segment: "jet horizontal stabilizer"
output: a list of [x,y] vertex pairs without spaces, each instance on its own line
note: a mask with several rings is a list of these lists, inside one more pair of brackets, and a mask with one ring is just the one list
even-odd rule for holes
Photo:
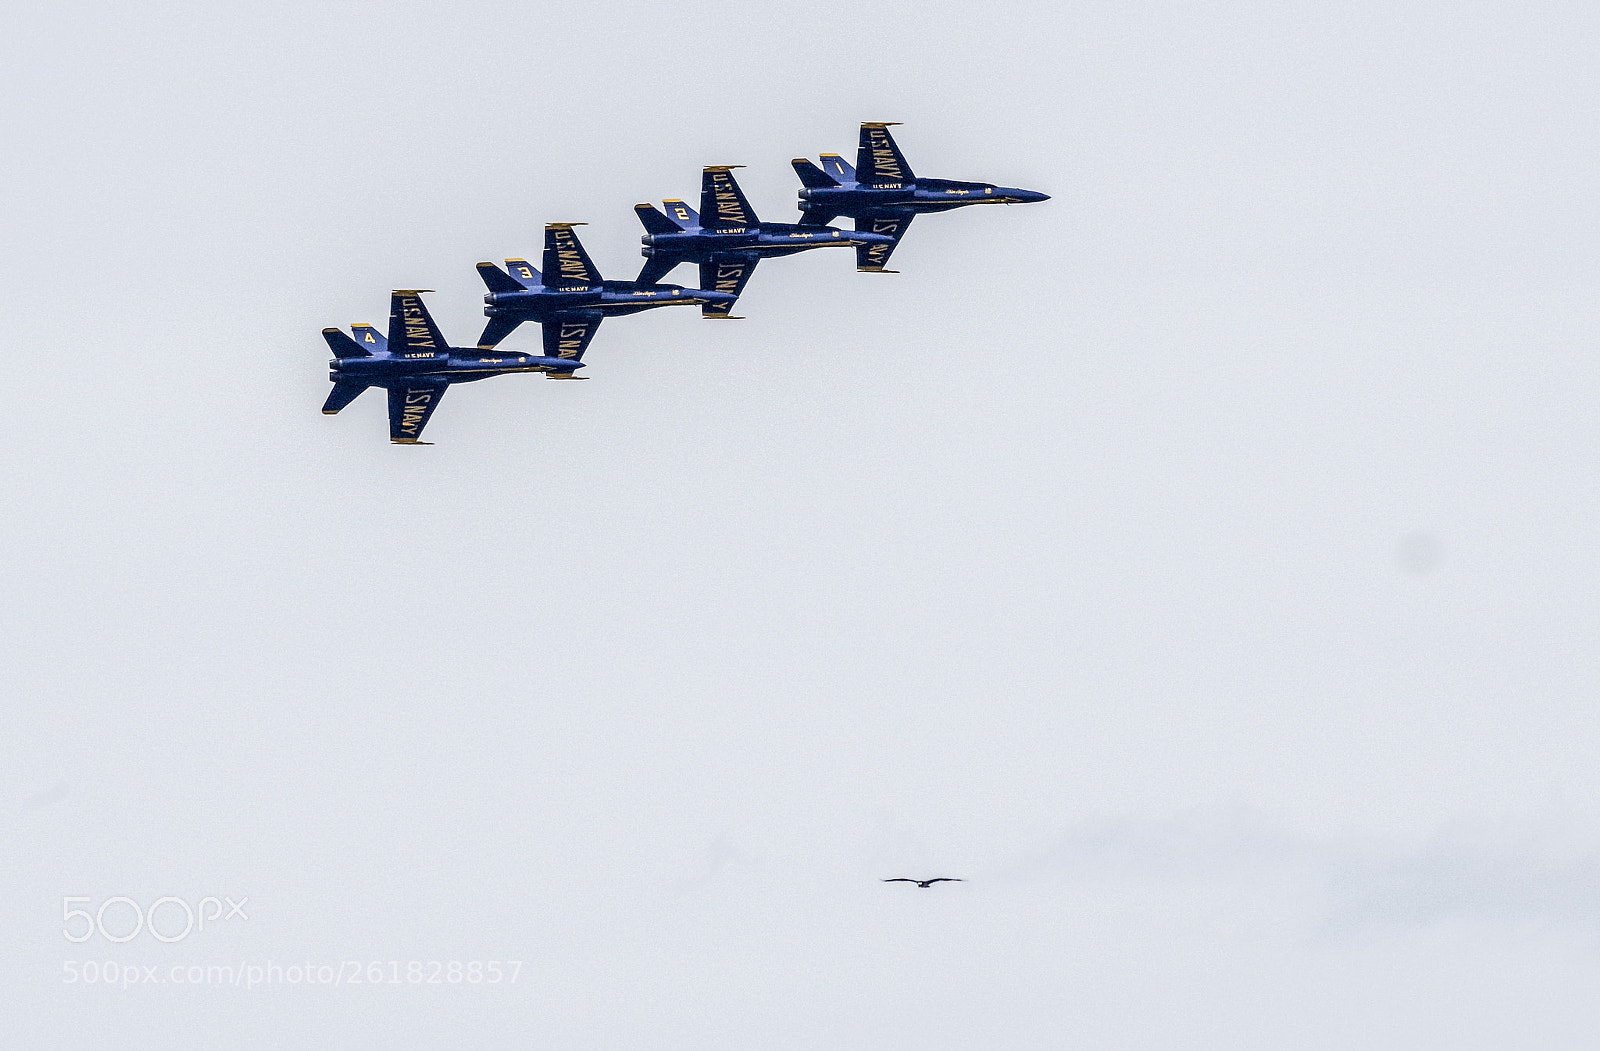
[[322,409],[323,414],[331,415],[336,414],[349,404],[369,386],[364,382],[344,380],[336,380],[332,389]]
[[804,186],[815,189],[839,187],[839,181],[816,166],[807,158],[795,158],[790,162]]
[[480,262],[475,265],[478,272],[488,290],[493,293],[503,293],[524,291],[523,285],[497,266],[491,262]]
[[635,204],[636,213],[648,234],[664,234],[679,233],[683,231],[683,227],[677,222],[663,214],[648,203]]
[[371,356],[371,352],[338,328],[325,328],[322,335],[335,356],[342,359],[367,357]]
[[501,313],[491,316],[478,340],[477,348],[481,350],[493,349],[523,322],[523,318],[512,314]]
[[636,284],[647,287],[658,284],[663,277],[683,261],[681,258],[656,255],[647,259],[636,280]]

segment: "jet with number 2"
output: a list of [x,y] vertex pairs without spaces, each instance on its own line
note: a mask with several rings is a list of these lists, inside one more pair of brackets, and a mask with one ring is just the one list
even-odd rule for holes
[[1050,199],[1047,194],[991,184],[916,177],[887,129],[896,122],[863,122],[861,126],[856,168],[852,168],[838,154],[821,154],[822,168],[801,157],[791,161],[804,186],[799,191],[802,225],[823,227],[841,215],[854,218],[858,237],[869,233],[889,236],[889,242],[868,244],[857,248],[858,270],[883,273],[893,250],[916,215],[979,204],[1033,203]]
[[419,444],[422,431],[448,386],[510,373],[544,373],[551,378],[568,378],[582,364],[558,357],[499,353],[491,350],[449,347],[419,297],[424,290],[395,290],[392,295],[387,339],[369,325],[352,325],[353,338],[337,328],[324,329],[322,334],[335,356],[330,363],[333,386],[322,412],[336,414],[371,386],[387,389],[392,443]]
[[[641,252],[647,260],[637,279],[646,286],[662,277],[684,262],[698,263],[702,287],[738,297],[760,260],[827,246],[892,247],[894,238],[879,234],[846,232],[820,224],[799,225],[760,222],[730,172],[735,166],[705,166],[702,181],[701,208],[698,214],[681,200],[664,200],[667,215],[644,203],[634,206],[646,231]],[[703,318],[730,318],[731,302],[702,305]]]
[[541,323],[546,356],[579,361],[603,318],[631,314],[652,308],[677,305],[731,306],[735,295],[667,284],[603,280],[573,230],[574,223],[547,223],[541,273],[523,259],[508,259],[506,272],[486,261],[476,267],[487,288],[484,313],[490,318],[479,340],[480,349],[492,349],[525,320]]

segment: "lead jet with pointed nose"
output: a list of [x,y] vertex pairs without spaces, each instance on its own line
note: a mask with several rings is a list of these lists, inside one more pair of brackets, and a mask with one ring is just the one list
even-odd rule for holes
[[863,122],[860,129],[857,164],[854,169],[837,154],[821,154],[822,168],[801,157],[791,161],[804,186],[799,190],[802,225],[822,227],[841,216],[854,218],[857,235],[876,234],[888,236],[889,241],[862,245],[857,250],[858,271],[885,272],[887,261],[915,215],[981,204],[1033,203],[1050,199],[1045,193],[990,184],[916,177],[887,129],[898,122]]
[[575,361],[580,360],[603,318],[631,314],[652,308],[677,305],[730,306],[736,297],[729,294],[666,284],[603,280],[573,230],[577,223],[547,223],[541,272],[522,259],[507,259],[505,272],[488,261],[476,264],[487,289],[484,313],[490,318],[479,340],[480,349],[492,349],[524,321],[541,323],[546,356]]
[[568,378],[582,363],[558,357],[500,353],[489,349],[450,348],[419,297],[425,290],[397,290],[393,292],[387,338],[365,323],[352,326],[353,338],[337,328],[325,328],[322,334],[335,356],[330,362],[333,388],[323,407],[323,414],[336,414],[370,386],[387,389],[392,443],[419,444],[423,429],[449,385],[513,373],[543,373],[552,378]]
[[[637,279],[642,284],[651,284],[684,262],[698,263],[702,287],[738,298],[760,260],[827,246],[892,247],[893,238],[879,234],[844,231],[819,224],[760,223],[730,171],[736,166],[705,166],[702,181],[701,210],[697,213],[681,200],[665,200],[666,215],[647,203],[634,206],[647,232],[641,239],[646,262]],[[702,305],[703,318],[730,318],[731,301]]]

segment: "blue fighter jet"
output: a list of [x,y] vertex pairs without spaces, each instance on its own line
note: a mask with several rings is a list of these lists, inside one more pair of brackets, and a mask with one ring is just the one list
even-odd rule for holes
[[573,230],[574,223],[547,223],[541,273],[523,259],[506,259],[508,273],[485,261],[476,266],[487,288],[484,313],[490,318],[479,341],[480,350],[493,348],[525,320],[541,323],[546,356],[579,361],[604,317],[626,315],[653,308],[676,305],[731,306],[736,295],[679,286],[623,281],[603,281]]
[[884,272],[891,253],[916,215],[978,204],[1032,203],[1050,199],[1047,194],[992,184],[916,177],[887,129],[898,122],[865,122],[861,123],[857,165],[854,169],[837,154],[821,154],[822,168],[801,157],[791,162],[802,182],[799,195],[803,226],[823,227],[841,215],[854,218],[858,238],[868,233],[888,236],[889,242],[865,244],[857,249],[858,271]]
[[575,360],[449,347],[419,297],[424,290],[397,290],[393,292],[387,339],[368,325],[352,325],[353,338],[337,328],[323,329],[323,336],[333,352],[330,377],[334,385],[322,411],[327,414],[336,414],[370,386],[387,389],[392,443],[421,445],[420,434],[449,385],[510,373],[541,372],[552,378],[568,378],[581,364]]
[[[827,246],[844,246],[893,248],[893,238],[882,234],[846,232],[820,224],[760,223],[730,172],[734,166],[706,166],[703,171],[700,214],[680,200],[665,200],[666,216],[647,203],[634,206],[647,232],[641,239],[646,262],[637,279],[642,284],[651,284],[685,261],[699,264],[701,286],[735,298],[741,293],[759,260]],[[703,318],[730,318],[731,301],[702,305]]]

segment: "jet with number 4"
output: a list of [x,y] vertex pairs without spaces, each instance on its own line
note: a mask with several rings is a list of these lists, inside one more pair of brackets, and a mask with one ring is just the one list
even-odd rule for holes
[[[818,224],[760,223],[730,171],[736,166],[705,166],[702,181],[701,207],[698,213],[681,200],[665,200],[666,215],[647,203],[634,206],[647,232],[641,239],[646,262],[637,279],[641,284],[651,284],[684,262],[698,263],[702,287],[738,298],[760,259],[788,255],[819,247],[840,246],[892,248],[893,238],[886,235],[845,231]],[[730,318],[731,301],[702,305],[703,318]]]
[[420,444],[423,429],[449,385],[511,373],[543,373],[552,378],[569,378],[582,363],[558,357],[500,353],[490,349],[450,348],[420,299],[422,289],[393,291],[387,339],[368,324],[352,325],[353,337],[336,328],[323,329],[323,336],[335,356],[330,363],[333,388],[323,408],[324,414],[336,414],[369,387],[380,387],[388,391],[391,441],[398,444]]
[[547,223],[541,272],[522,259],[508,259],[504,271],[490,262],[477,263],[477,269],[487,288],[484,312],[490,319],[479,340],[480,349],[492,349],[525,320],[541,323],[546,356],[579,361],[604,317],[632,314],[652,308],[679,305],[699,305],[704,308],[730,306],[736,297],[730,294],[666,284],[602,280],[573,229],[578,223]]
[[862,122],[855,169],[836,154],[821,154],[821,168],[800,157],[791,162],[803,184],[799,195],[803,226],[824,227],[840,216],[853,217],[858,237],[869,234],[887,235],[889,241],[862,245],[857,250],[858,271],[885,272],[888,259],[916,215],[979,204],[1033,203],[1050,199],[1044,193],[990,184],[916,177],[887,129],[898,122]]

